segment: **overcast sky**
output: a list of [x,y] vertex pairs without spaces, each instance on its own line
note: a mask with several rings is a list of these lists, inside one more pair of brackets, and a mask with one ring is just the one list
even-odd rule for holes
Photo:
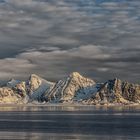
[[27,78],[31,73],[35,73],[49,80],[58,80],[64,77],[73,71],[77,71],[85,76],[93,78],[95,81],[102,82],[116,77],[136,83],[140,83],[140,0],[0,0],[0,80],[7,80],[12,77],[17,78]]

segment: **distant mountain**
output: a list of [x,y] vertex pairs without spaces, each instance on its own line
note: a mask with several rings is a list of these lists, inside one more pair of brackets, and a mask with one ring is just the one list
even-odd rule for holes
[[112,80],[109,80],[104,83],[97,83],[93,80],[89,78],[84,77],[77,72],[73,72],[68,76],[63,79],[58,81],[55,83],[46,80],[34,74],[31,75],[26,81],[22,81],[13,79],[9,80],[6,85],[0,87],[0,103],[18,103],[25,104],[34,102],[53,103],[77,103],[95,105],[101,105],[122,104],[136,104],[134,103],[140,104],[140,85],[136,84],[132,84],[127,82],[121,81],[122,80],[116,78]]

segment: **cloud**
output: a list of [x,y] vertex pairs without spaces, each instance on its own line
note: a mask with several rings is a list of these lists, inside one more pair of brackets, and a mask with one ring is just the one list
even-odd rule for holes
[[78,44],[78,41],[75,39],[65,37],[55,36],[47,39],[47,43],[56,45],[60,44],[59,45],[63,44],[62,45],[64,44],[69,45],[74,44]]
[[79,48],[75,48],[68,51],[67,52],[67,56],[74,57],[72,56],[76,57],[89,58],[95,59],[93,58],[98,59],[105,59],[110,57],[110,55],[107,51],[107,48],[102,46],[90,45],[86,45],[84,46],[80,46]]
[[[98,80],[102,80],[114,77],[115,76],[134,81],[139,81],[138,77],[140,68],[139,66],[140,32],[140,1],[136,0],[131,1],[127,0],[117,1],[95,1],[91,0],[85,1],[81,0],[77,1],[52,0],[48,1],[42,0],[4,0],[6,1],[0,4],[0,59],[0,66],[1,78],[6,78],[15,75],[18,77],[23,77],[29,73],[36,73],[48,78],[55,80],[63,77],[71,71],[79,71]],[[133,66],[135,69],[132,68],[132,64]],[[128,75],[133,75],[129,77]]]
[[[2,79],[9,79],[10,77],[19,78],[17,79],[22,78],[23,79],[28,78],[29,74],[34,73],[38,74],[43,77],[49,80],[55,81],[61,79],[70,73],[74,71],[78,71],[86,76],[91,77],[97,81],[101,81],[104,79],[108,79],[116,77],[118,77],[125,80],[133,81],[132,76],[136,78],[134,80],[139,81],[137,71],[139,71],[139,63],[140,65],[139,56],[139,52],[134,50],[122,51],[122,49],[110,48],[111,47],[89,44],[91,45],[85,45],[65,50],[55,47],[51,47],[47,49],[43,47],[39,49],[30,49],[23,52],[19,54],[14,58],[10,58],[2,59],[0,61],[0,65],[4,67],[0,67],[1,76],[0,77]],[[130,77],[127,76],[130,75]],[[133,65],[134,67],[131,66]]]
[[7,58],[5,59],[1,59],[0,62],[1,67],[0,68],[0,76],[1,80],[13,78],[11,77],[23,77],[21,78],[27,77],[26,74],[26,72],[30,73],[30,72],[35,66],[35,65],[31,63],[26,59],[11,58]]
[[[107,50],[108,48],[100,46],[92,45],[84,45],[86,46],[82,46],[66,50],[61,50],[58,48],[52,48],[52,51],[47,52],[35,51],[30,51],[32,52],[28,51],[23,53],[17,56],[20,58],[26,58],[28,59],[33,58],[34,60],[37,59],[37,60],[41,60],[42,58],[47,60],[48,59],[63,58],[63,57],[65,58],[69,58],[67,57],[71,58],[76,57],[82,58],[97,59],[99,60],[102,59],[110,58],[110,54],[106,51],[109,51]],[[32,57],[35,57],[35,59],[34,58]],[[65,59],[64,60],[65,62]]]
[[[38,73],[47,77],[55,79],[55,78],[58,79],[65,76],[67,72],[64,71],[67,69],[69,69],[69,73],[70,72],[74,71],[74,69],[79,69],[86,64],[83,63],[80,67],[79,59],[92,59],[94,62],[94,59],[99,60],[101,60],[106,59],[110,57],[110,54],[105,54],[105,49],[104,49],[100,46],[90,45],[86,45],[88,46],[81,46],[77,48],[74,48],[66,50],[61,50],[58,48],[50,47],[50,49],[48,50],[42,50],[43,48],[38,49],[40,50],[28,50],[25,52],[21,53],[14,58],[10,58],[2,59],[0,61],[0,65],[2,65],[4,66],[0,68],[1,73],[3,73],[7,72],[7,77],[6,75],[5,78],[14,75],[12,76],[21,77],[27,77],[27,75],[25,75],[26,72],[31,73],[29,72]],[[4,76],[0,76],[2,78],[4,78],[4,77]],[[58,75],[56,74],[53,73],[58,73]],[[88,72],[88,68],[87,66],[87,70]]]

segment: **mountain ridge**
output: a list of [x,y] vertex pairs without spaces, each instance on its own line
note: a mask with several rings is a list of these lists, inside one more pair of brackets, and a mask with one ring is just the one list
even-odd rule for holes
[[127,82],[128,81],[121,81],[121,80],[117,78],[111,79],[113,80],[108,80],[104,83],[97,83],[93,80],[89,78],[83,76],[79,73],[77,72],[73,72],[66,77],[56,82],[51,82],[46,80],[35,74],[31,74],[30,76],[27,80],[23,81],[13,79],[9,80],[5,86],[1,86],[0,89],[0,103],[10,103],[25,104],[34,102],[34,101],[42,103],[76,103],[92,105],[100,105],[121,104],[125,105],[128,104],[140,104],[140,85]]

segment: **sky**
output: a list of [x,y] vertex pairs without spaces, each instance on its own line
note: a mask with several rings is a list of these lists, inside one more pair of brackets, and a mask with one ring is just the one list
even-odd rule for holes
[[140,0],[0,0],[0,80],[7,80],[11,78],[20,79],[26,79],[30,74],[35,73],[47,79],[47,80],[56,81],[63,78],[72,72],[77,71],[83,75],[91,78],[98,82],[102,82],[115,77],[135,83],[140,83]]

